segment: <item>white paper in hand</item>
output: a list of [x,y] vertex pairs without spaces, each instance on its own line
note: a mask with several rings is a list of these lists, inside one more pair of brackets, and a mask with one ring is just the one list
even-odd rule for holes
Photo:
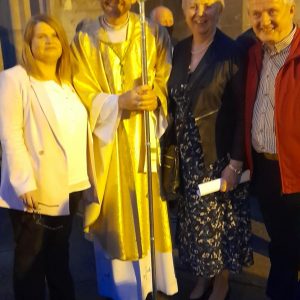
[[[217,178],[219,179],[212,180],[208,182],[202,183],[198,185],[199,189],[200,195],[203,196],[219,191],[220,191],[221,185],[221,178]],[[242,174],[240,179],[239,184],[242,183],[246,182],[250,180],[250,170],[245,170]]]

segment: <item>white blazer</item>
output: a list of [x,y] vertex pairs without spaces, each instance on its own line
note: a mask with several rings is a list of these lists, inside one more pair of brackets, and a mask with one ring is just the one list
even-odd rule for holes
[[[69,201],[68,168],[65,150],[61,143],[61,135],[53,109],[45,96],[45,91],[31,80],[22,66],[16,66],[0,73],[0,136],[2,148],[2,161],[0,195],[0,207],[4,207],[24,211],[25,207],[19,196],[30,191],[35,191],[37,200],[44,205],[39,205],[40,213],[53,216],[69,214]],[[92,139],[90,131],[88,137],[88,149],[87,153],[92,155]],[[89,176],[94,177],[93,162],[90,158],[87,165],[90,167]]]

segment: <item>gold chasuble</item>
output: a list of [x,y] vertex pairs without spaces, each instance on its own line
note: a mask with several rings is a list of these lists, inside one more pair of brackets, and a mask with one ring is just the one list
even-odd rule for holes
[[[103,22],[102,17],[94,21],[87,22],[75,38],[72,47],[72,51],[78,64],[74,74],[74,85],[89,113],[90,122],[94,137],[94,151],[96,170],[96,186],[99,197],[100,206],[94,203],[87,207],[85,224],[86,230],[90,229],[100,242],[101,246],[112,259],[116,258],[122,260],[138,260],[150,253],[150,242],[147,189],[146,158],[143,112],[134,111],[121,111],[116,103],[115,109],[118,116],[112,130],[112,134],[106,137],[105,127],[112,121],[105,111],[110,104],[111,95],[119,95],[128,91],[141,84],[141,33],[139,20],[136,14],[130,12],[125,41],[120,43],[112,43]],[[170,55],[170,41],[165,31],[156,25],[147,23],[146,29],[148,66],[148,85],[153,86],[161,104],[155,112],[150,112],[152,173],[153,183],[154,215],[155,237],[156,250],[163,253],[172,251],[169,223],[166,203],[160,198],[159,175],[159,138],[166,127],[167,102],[166,97],[166,85],[169,75],[171,66]]]

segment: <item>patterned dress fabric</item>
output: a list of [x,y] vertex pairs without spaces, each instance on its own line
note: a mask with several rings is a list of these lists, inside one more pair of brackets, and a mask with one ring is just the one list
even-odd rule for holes
[[205,168],[201,143],[201,138],[192,113],[186,91],[188,85],[182,85],[171,90],[171,96],[176,102],[175,122],[177,143],[179,147],[182,179],[182,197],[179,202],[178,213],[177,238],[179,253],[182,264],[188,266],[194,275],[200,275],[208,278],[213,277],[225,268],[235,273],[240,272],[243,266],[248,266],[253,263],[252,250],[250,245],[251,231],[249,205],[247,199],[248,184],[241,184],[233,192],[223,193],[217,192],[200,198],[198,184],[207,181],[220,177],[222,171],[228,163],[228,157],[220,158],[212,165]]

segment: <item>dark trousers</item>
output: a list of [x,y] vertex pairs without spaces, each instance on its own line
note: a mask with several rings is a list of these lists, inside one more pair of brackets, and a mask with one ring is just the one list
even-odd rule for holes
[[300,247],[300,193],[290,194],[281,194],[281,181],[278,161],[266,159],[263,154],[254,153],[254,166],[253,189],[258,199],[266,228],[271,240],[269,247],[269,254],[271,265],[267,287],[267,295],[273,300],[300,300],[298,276]]
[[34,217],[33,214],[14,210],[10,210],[10,215],[13,226],[15,245],[13,279],[14,291],[16,300],[45,300],[46,282],[48,287],[50,298],[52,300],[75,300],[75,295],[73,282],[69,268],[69,241],[72,225],[73,214],[66,216],[49,216],[43,215]]

